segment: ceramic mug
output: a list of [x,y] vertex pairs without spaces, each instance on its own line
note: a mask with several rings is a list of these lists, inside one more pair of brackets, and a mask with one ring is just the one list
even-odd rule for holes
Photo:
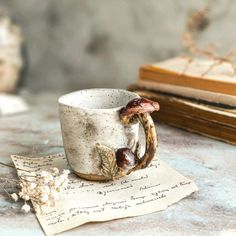
[[[121,177],[141,168],[145,168],[151,161],[155,155],[157,144],[157,137],[154,123],[149,113],[159,109],[159,104],[150,100],[141,98],[135,93],[120,89],[86,89],[67,94],[59,98],[59,111],[63,141],[65,152],[68,162],[72,169],[78,176],[88,180],[102,181],[105,180],[113,180]],[[139,143],[138,139],[139,123],[143,124],[146,140],[146,149],[142,158],[139,153]]]

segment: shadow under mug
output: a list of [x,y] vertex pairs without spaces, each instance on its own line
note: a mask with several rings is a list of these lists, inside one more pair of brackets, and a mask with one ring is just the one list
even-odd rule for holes
[[[157,144],[157,137],[154,123],[149,113],[159,109],[159,104],[155,102],[140,97],[135,93],[120,89],[86,89],[67,94],[59,98],[59,111],[63,141],[66,157],[71,168],[78,176],[88,180],[100,181],[113,180],[121,177],[141,168],[145,168],[151,161],[155,155]],[[146,147],[144,155],[140,158],[138,136],[139,122],[143,125],[146,141]]]

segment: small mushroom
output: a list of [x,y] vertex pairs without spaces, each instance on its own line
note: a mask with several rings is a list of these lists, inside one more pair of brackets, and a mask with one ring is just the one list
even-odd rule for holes
[[120,115],[123,116],[129,116],[135,114],[147,113],[151,113],[154,111],[158,111],[160,108],[159,103],[155,102],[145,98],[136,98],[132,100],[120,111]]
[[121,148],[116,151],[116,160],[117,166],[121,168],[123,170],[129,170],[133,168],[136,164],[136,157],[134,153],[128,148]]
[[139,121],[142,125],[144,129],[146,140],[146,146],[144,155],[137,160],[137,164],[129,171],[136,171],[134,170],[145,168],[151,161],[154,157],[156,152],[157,146],[157,136],[154,123],[149,113],[152,113],[153,111],[157,111],[161,108],[160,107],[158,103],[145,98],[138,98],[131,100],[126,106],[120,110],[120,116],[121,122],[125,125],[131,125]]

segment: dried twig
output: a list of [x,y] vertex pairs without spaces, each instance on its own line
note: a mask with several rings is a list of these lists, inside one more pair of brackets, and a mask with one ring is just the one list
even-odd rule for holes
[[[183,42],[189,53],[193,56],[204,57],[212,60],[213,62],[205,72],[203,72],[202,76],[205,76],[217,66],[225,62],[229,64],[232,68],[234,75],[236,75],[236,50],[234,50],[222,56],[217,53],[216,50],[216,46],[213,44],[209,44],[203,47],[199,46],[196,39],[200,32],[206,28],[209,24],[210,23],[209,12],[209,7],[205,7],[204,9],[198,10],[192,13],[188,19],[186,25],[186,30],[183,34]],[[191,56],[189,60],[188,60],[183,73],[186,72],[186,71],[193,60]]]
[[0,165],[7,166],[5,167],[16,168],[12,165],[8,164],[1,162],[0,161]]

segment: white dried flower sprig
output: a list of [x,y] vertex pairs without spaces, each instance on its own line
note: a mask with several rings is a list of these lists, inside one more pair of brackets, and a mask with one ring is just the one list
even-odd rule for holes
[[12,193],[11,195],[10,193],[11,198],[16,202],[17,202],[19,198],[17,194],[16,193]]
[[27,201],[31,200],[34,202],[34,206],[36,213],[40,213],[43,206],[51,206],[55,205],[59,198],[59,195],[68,184],[68,174],[71,172],[68,170],[64,170],[60,173],[58,168],[55,167],[50,169],[50,171],[42,171],[38,173],[33,172],[26,176],[20,176],[21,178],[19,185],[21,189],[18,193],[13,193],[9,196],[15,201],[17,201],[22,198],[25,202],[21,209],[22,211],[26,213],[30,211],[30,205],[28,205]]

